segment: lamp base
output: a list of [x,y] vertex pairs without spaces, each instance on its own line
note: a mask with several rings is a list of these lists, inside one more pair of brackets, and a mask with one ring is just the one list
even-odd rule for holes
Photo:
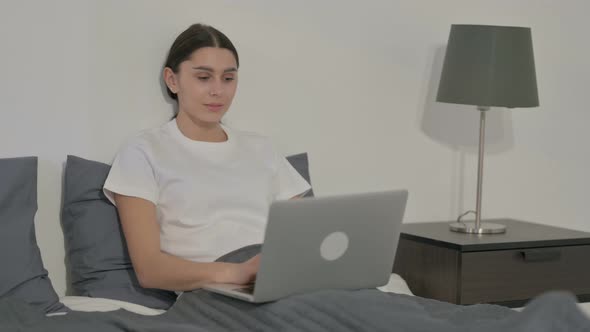
[[450,230],[456,232],[460,233],[477,234],[500,234],[506,232],[506,226],[504,225],[493,223],[486,223],[484,222],[480,223],[480,227],[478,228],[475,227],[475,222],[458,222],[448,225],[450,226]]

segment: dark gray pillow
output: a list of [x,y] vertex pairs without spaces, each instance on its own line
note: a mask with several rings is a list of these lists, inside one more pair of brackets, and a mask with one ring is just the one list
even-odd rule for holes
[[66,165],[64,180],[64,200],[62,210],[62,221],[71,285],[74,295],[105,298],[125,301],[157,309],[168,309],[175,301],[177,296],[174,292],[156,289],[147,289],[140,286],[132,266],[116,209],[104,195],[102,189],[110,169],[109,165],[68,155]]
[[[311,186],[311,182],[309,170],[308,156],[307,153],[300,153],[294,155],[288,156],[287,159],[292,166],[296,169],[303,178],[307,180],[307,181]],[[302,197],[314,197],[313,189],[311,189]]]
[[54,290],[46,270],[43,265],[39,248],[36,241],[34,219],[37,209],[37,157],[23,157],[19,158],[0,159],[0,299],[13,297],[47,313],[52,313],[66,310]]

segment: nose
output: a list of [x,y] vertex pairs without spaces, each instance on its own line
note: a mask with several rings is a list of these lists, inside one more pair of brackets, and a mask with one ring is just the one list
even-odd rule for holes
[[212,96],[219,96],[222,94],[222,90],[223,91],[221,82],[216,80],[216,81],[212,83],[210,87],[209,94]]

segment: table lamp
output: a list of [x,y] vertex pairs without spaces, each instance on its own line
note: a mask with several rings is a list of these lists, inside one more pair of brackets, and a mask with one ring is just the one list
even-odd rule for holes
[[[476,210],[467,212],[459,216],[456,223],[450,224],[450,229],[455,232],[477,234],[493,234],[506,232],[505,225],[481,222],[483,165],[486,113],[493,107],[515,108],[526,107],[535,107],[539,105],[531,33],[531,28],[519,27],[476,25],[452,25],[449,37],[436,100],[440,102],[457,104],[474,105],[480,114],[480,121]],[[475,212],[475,222],[464,222],[460,219],[471,212]]]

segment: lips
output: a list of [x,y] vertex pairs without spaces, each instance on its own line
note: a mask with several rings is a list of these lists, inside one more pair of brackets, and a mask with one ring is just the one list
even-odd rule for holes
[[205,105],[209,111],[216,112],[222,110],[222,109],[224,105],[222,104],[212,103],[210,104],[205,104]]

